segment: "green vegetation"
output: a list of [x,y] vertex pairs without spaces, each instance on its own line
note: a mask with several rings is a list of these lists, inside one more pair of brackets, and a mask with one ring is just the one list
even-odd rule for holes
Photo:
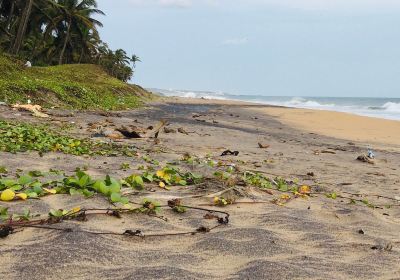
[[0,55],[0,101],[5,101],[10,104],[17,103],[26,103],[29,98],[35,105],[38,104],[47,107],[55,106],[79,109],[94,109],[119,110],[138,107],[141,103],[141,101],[151,96],[147,91],[136,85],[130,85],[109,76],[100,66],[92,65],[64,65],[48,67],[37,67],[27,68],[23,67],[19,61],[4,55]]
[[[66,154],[79,155],[102,155],[111,156],[121,154],[129,156],[135,155],[136,153],[127,147],[106,143],[99,143],[91,141],[87,139],[78,139],[62,135],[53,131],[49,127],[42,125],[35,125],[0,121],[0,151],[10,152],[12,153],[30,151],[38,151],[39,153],[52,152],[61,152]],[[5,171],[5,169],[0,170]]]
[[22,59],[31,61],[36,66],[42,66],[80,63],[101,65],[110,75],[123,81],[127,81],[132,78],[135,65],[140,59],[135,55],[129,57],[124,50],[120,49],[113,51],[100,38],[97,28],[102,26],[101,22],[93,17],[105,14],[97,8],[97,0],[0,0],[0,49]]
[[121,195],[121,184],[118,180],[114,179],[109,176],[105,178],[97,180],[92,179],[88,174],[82,171],[78,170],[74,176],[66,177],[61,180],[53,180],[55,181],[45,183],[34,177],[28,174],[20,176],[16,179],[4,178],[0,178],[0,190],[2,191],[0,200],[5,201],[10,201],[15,199],[24,200],[31,198],[36,198],[48,195],[60,194],[83,195],[88,198],[97,193],[109,198],[110,202],[126,204],[130,201]]

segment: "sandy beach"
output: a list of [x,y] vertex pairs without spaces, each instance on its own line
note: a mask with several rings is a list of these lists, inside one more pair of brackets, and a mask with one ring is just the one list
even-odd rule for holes
[[[180,215],[166,209],[158,215],[167,219],[140,215],[123,215],[121,219],[113,217],[90,217],[86,222],[68,221],[53,226],[60,229],[68,227],[70,232],[32,228],[26,228],[0,240],[0,274],[5,279],[273,279],[400,279],[400,122],[358,116],[342,113],[284,108],[238,102],[175,98],[166,98],[160,102],[148,104],[147,108],[107,115],[97,112],[76,112],[49,110],[50,120],[36,119],[26,112],[17,113],[7,106],[0,106],[0,119],[23,121],[35,123],[45,122],[56,128],[64,124],[74,123],[72,133],[80,137],[91,137],[90,124],[96,122],[107,123],[107,129],[134,123],[144,128],[155,125],[161,120],[166,120],[175,132],[161,131],[157,141],[153,139],[123,139],[116,142],[134,146],[140,155],[136,157],[81,157],[48,152],[41,157],[33,152],[11,154],[0,151],[0,166],[7,166],[10,174],[14,174],[18,169],[48,171],[51,167],[72,174],[76,168],[84,166],[92,176],[111,175],[119,179],[141,171],[139,166],[151,164],[142,159],[144,155],[156,160],[160,165],[181,160],[189,155],[200,160],[210,160],[234,167],[237,172],[258,172],[270,178],[280,177],[295,184],[311,186],[311,194],[303,196],[288,192],[289,198],[282,197],[283,193],[275,190],[268,191],[243,183],[238,179],[231,182],[216,181],[214,177],[215,168],[206,164],[180,163],[180,167],[202,174],[207,179],[204,184],[191,186],[174,186],[166,190],[150,184],[142,191],[130,193],[131,201],[142,201],[146,196],[165,205],[170,198],[179,198],[189,205],[224,211],[230,213],[230,222],[210,232],[184,236],[148,237],[115,236],[90,234],[80,230],[120,232],[127,230],[139,230],[148,234],[189,231],[202,226],[213,227],[213,220],[204,219],[204,214],[192,210]],[[0,203],[11,211],[19,211],[28,205],[32,213],[44,214],[54,207],[68,209],[78,206],[88,208],[111,206],[104,198],[99,196],[89,199],[82,196],[54,195],[24,202]],[[222,207],[213,206],[214,196],[219,193],[226,198],[232,198],[233,204]],[[356,160],[358,156],[366,154],[371,147],[377,157],[369,163]],[[225,150],[238,151],[238,155],[220,156]],[[129,170],[120,170],[121,162],[130,164]],[[95,141],[112,141],[101,137]],[[335,193],[335,199],[326,195]],[[185,133],[177,132],[181,127]]]

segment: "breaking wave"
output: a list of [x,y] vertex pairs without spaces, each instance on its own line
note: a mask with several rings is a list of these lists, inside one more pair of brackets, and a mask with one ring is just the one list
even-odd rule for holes
[[299,108],[337,111],[350,113],[359,115],[375,117],[396,120],[400,120],[400,98],[355,98],[333,97],[288,97],[274,96],[252,95],[234,95],[221,92],[199,91],[154,89],[150,89],[151,91],[159,93],[166,96],[174,96],[190,98],[216,99],[221,100],[235,100],[258,103],[279,106]]

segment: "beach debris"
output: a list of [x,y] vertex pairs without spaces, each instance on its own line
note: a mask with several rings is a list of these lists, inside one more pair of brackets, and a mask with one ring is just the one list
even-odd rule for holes
[[376,163],[367,156],[365,155],[361,155],[357,157],[357,160],[363,162],[371,164],[375,164]]
[[363,229],[359,229],[358,232],[360,234],[364,235],[365,233]]
[[270,147],[271,146],[267,144],[263,144],[259,142],[258,144],[259,148],[264,149],[266,149]]
[[323,150],[319,153],[330,154],[336,154],[336,152],[329,150]]
[[157,126],[146,135],[146,137],[151,138],[158,138],[159,133],[163,127],[164,127],[169,124],[168,123],[168,122],[164,120],[160,120],[160,121]]
[[114,129],[117,131],[121,133],[124,137],[129,139],[136,138],[142,138],[142,136],[138,130],[138,128],[134,126],[129,127],[121,126],[121,127]]
[[109,129],[101,129],[109,126],[115,126],[109,120],[108,123],[89,123],[89,130],[99,130],[101,131],[91,136],[94,137],[107,137],[114,140],[123,139],[128,139],[151,138],[157,138],[160,131],[166,123],[165,121],[161,121],[155,128],[151,126],[152,130],[148,130],[150,127],[146,129],[138,127],[134,125],[126,126],[123,125],[115,128]]
[[393,247],[394,246],[390,243],[388,243],[384,245],[381,244],[372,246],[371,249],[373,250],[388,251],[392,251]]
[[42,111],[42,107],[39,105],[26,104],[24,105],[16,104],[12,106],[13,109],[18,110],[22,110],[31,112],[33,116],[42,118],[46,118],[50,116],[49,115],[41,112]]
[[122,116],[121,114],[117,112],[105,111],[101,111],[97,112],[98,115],[108,117],[116,117],[121,118]]
[[373,175],[381,177],[385,177],[386,175],[384,173],[378,172],[368,172],[365,174],[369,175]]
[[314,177],[315,176],[314,172],[307,172],[307,175],[311,177]]
[[368,151],[367,157],[368,155],[368,158],[373,159],[375,158],[375,156],[374,152],[370,149]]
[[197,118],[203,116],[200,114],[194,113],[192,116],[192,118]]
[[178,132],[184,134],[188,135],[189,134],[184,128],[180,127],[179,129],[178,127]]
[[226,150],[220,155],[223,156],[232,155],[237,156],[239,155],[239,151],[236,151]]
[[354,184],[349,182],[348,182],[344,182],[337,185],[344,186],[349,186]]
[[166,134],[171,133],[176,133],[177,131],[175,129],[167,127],[164,127],[164,133],[168,133]]
[[115,140],[123,139],[126,137],[123,134],[118,131],[108,130],[104,130],[99,133],[96,133],[92,136],[95,137],[106,137]]
[[0,231],[0,238],[5,238],[9,235],[13,233],[13,228],[10,226],[5,226],[1,228]]
[[205,220],[206,219],[218,219],[219,217],[219,216],[214,214],[208,213],[207,213],[203,216]]

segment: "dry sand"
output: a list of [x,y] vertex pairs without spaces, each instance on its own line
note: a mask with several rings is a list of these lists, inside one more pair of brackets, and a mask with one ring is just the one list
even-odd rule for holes
[[[298,198],[281,207],[272,203],[231,205],[225,208],[231,215],[231,223],[210,233],[191,236],[143,239],[114,236],[100,236],[77,232],[68,233],[35,229],[27,229],[0,240],[0,275],[5,279],[400,279],[400,207],[374,209],[360,204],[354,205],[343,199],[332,200],[322,195],[306,199]],[[313,112],[231,102],[177,99],[168,99],[168,102],[152,104],[147,109],[120,113],[121,117],[105,117],[95,113],[77,113],[72,117],[54,117],[52,124],[74,121],[76,125],[75,133],[88,136],[87,127],[88,122],[109,120],[117,125],[130,124],[135,120],[145,127],[162,119],[169,120],[171,128],[183,127],[190,134],[160,133],[160,144],[142,140],[125,140],[131,145],[138,147],[139,151],[163,163],[181,158],[185,152],[202,157],[210,154],[214,160],[226,160],[239,166],[241,170],[257,170],[313,186],[313,191],[380,195],[392,198],[400,195],[400,154],[395,150],[398,137],[398,123],[333,113],[329,113],[334,119],[362,125],[371,133],[365,134],[362,129],[354,131],[351,125],[342,126],[340,132],[327,129],[333,125],[326,112]],[[50,153],[41,158],[35,153],[12,154],[0,153],[0,164],[8,167],[10,171],[35,169],[46,171],[50,168],[61,169],[71,174],[76,167],[89,166],[89,171],[93,176],[111,174],[115,177],[123,177],[135,172],[138,166],[146,163],[139,158],[103,157],[85,158]],[[189,211],[181,216],[166,210],[162,213],[168,221],[142,215],[126,216],[122,219],[99,217],[91,218],[85,223],[69,222],[55,226],[98,231],[119,231],[139,229],[146,233],[175,232],[190,230],[201,225],[212,226],[212,221],[204,220],[201,213]],[[56,195],[23,203],[0,203],[15,211],[29,206],[34,213],[47,213],[50,208],[95,207],[107,207],[108,203],[101,197],[87,200],[78,196],[60,196]],[[154,192],[132,196],[131,200],[138,201],[149,196],[165,203],[167,197],[183,197],[186,204],[195,205],[209,203],[209,198],[187,198],[188,196],[205,195],[223,189],[224,185],[211,182],[197,187],[173,187],[169,192],[153,187]],[[250,187],[238,187],[245,195],[238,201],[269,201],[281,194],[271,195]],[[354,159],[372,145],[378,157],[374,165],[360,162]],[[39,121],[23,113],[21,117],[5,107],[0,107],[0,118]],[[375,197],[367,197],[375,205],[385,205],[394,201]],[[224,149],[239,150],[239,156],[219,157]],[[210,175],[214,171],[206,166],[200,168],[196,166],[193,171]],[[129,162],[133,169],[126,171],[120,170],[121,162]],[[271,145],[269,149],[259,149],[258,142]],[[308,123],[318,117],[318,125]]]
[[400,121],[388,120],[370,117],[359,116],[347,113],[329,111],[286,108],[279,108],[269,108],[255,109],[259,112],[263,112],[269,115],[277,117],[281,121],[289,126],[316,133],[341,139],[370,143],[371,147],[377,146],[382,147],[391,147],[400,150]]

